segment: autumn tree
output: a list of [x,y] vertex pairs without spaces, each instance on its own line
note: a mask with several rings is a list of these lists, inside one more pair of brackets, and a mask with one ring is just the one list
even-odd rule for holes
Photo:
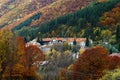
[[101,36],[101,28],[99,27],[94,28],[94,32],[93,30],[94,35],[94,39],[92,39],[96,41],[101,39],[100,34]]
[[101,33],[102,41],[105,42],[109,42],[110,36],[111,38],[112,32],[109,30],[102,30]]
[[[42,51],[36,46],[26,46],[25,43],[24,39],[21,37],[16,37],[12,31],[7,29],[2,29],[0,32],[0,40],[1,38],[0,43],[0,79],[2,79],[3,78],[12,80],[13,79],[21,79],[23,77],[29,79],[29,80],[33,78],[34,77],[36,77],[36,73],[35,75],[37,69],[36,63],[37,61],[41,61],[44,60],[44,55]],[[34,65],[35,63],[36,65]]]
[[[109,66],[108,65],[109,70],[113,70],[117,68],[120,68],[120,57],[116,55],[112,56],[109,56],[109,60],[108,64]],[[118,53],[118,55],[119,55],[119,54]]]
[[119,68],[111,71],[106,71],[106,74],[100,79],[98,80],[119,80],[120,78],[120,69]]
[[25,67],[21,64],[20,63],[21,56],[25,54],[26,53],[25,49],[26,50],[25,42],[23,38],[21,37],[15,37],[14,40],[15,41],[10,44],[14,45],[16,46],[8,46],[17,50],[14,50],[13,54],[14,52],[14,55],[11,55],[14,57],[9,57],[14,61],[12,63],[7,65],[4,71],[4,78],[6,79],[10,78],[8,79],[21,79],[22,77],[25,73]]
[[110,11],[104,13],[102,17],[100,18],[100,22],[102,25],[109,26],[113,26],[113,27],[120,22],[120,7],[118,3],[115,8],[114,8]]
[[15,38],[17,39],[17,54],[20,56],[24,54],[25,54],[25,48],[26,48],[24,39],[23,38],[19,36],[20,37]]
[[17,49],[15,36],[11,30],[7,29],[1,29],[0,32],[0,69],[1,67],[0,72],[0,79],[2,79],[4,71],[5,71],[6,67],[8,67],[9,65],[10,68],[8,72],[9,72],[10,76],[9,77],[11,78],[12,67],[13,67],[17,60],[17,56],[16,58],[17,53],[16,55]]
[[78,59],[76,63],[74,64],[73,77],[74,80],[93,80],[94,78],[98,78],[97,79],[101,77],[103,74],[104,69],[108,68],[107,67],[108,58],[109,52],[105,49],[102,47],[98,46],[96,47],[95,47],[91,49],[86,50],[82,55],[81,53],[81,55]]
[[38,62],[43,61],[45,57],[43,53],[37,46],[31,46],[33,45],[26,47],[25,51],[27,52],[21,56],[20,60],[20,64],[22,64],[26,70],[25,69],[26,73],[25,71],[24,76],[25,77],[29,79],[36,77],[35,76],[36,71],[35,73],[37,66],[38,65],[34,63]]

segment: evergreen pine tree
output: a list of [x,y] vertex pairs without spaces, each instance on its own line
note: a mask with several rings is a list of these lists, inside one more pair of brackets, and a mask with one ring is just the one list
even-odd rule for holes
[[86,47],[89,47],[90,43],[89,41],[89,37],[87,37],[86,40],[86,45],[85,43]]
[[73,44],[74,45],[76,45],[77,44],[76,39],[74,39]]
[[118,25],[116,29],[116,42],[119,43],[120,43],[120,25]]
[[116,41],[118,45],[118,49],[120,52],[120,25],[117,25],[116,32]]
[[42,37],[40,32],[39,31],[37,38],[37,42],[39,42],[42,46],[43,44],[43,42]]

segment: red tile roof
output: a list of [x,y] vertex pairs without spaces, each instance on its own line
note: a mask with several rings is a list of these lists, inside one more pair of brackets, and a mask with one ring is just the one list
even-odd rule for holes
[[76,42],[85,42],[86,40],[86,38],[43,38],[43,41],[46,41],[57,40],[61,41],[65,39],[67,40],[65,41],[72,42],[76,39]]

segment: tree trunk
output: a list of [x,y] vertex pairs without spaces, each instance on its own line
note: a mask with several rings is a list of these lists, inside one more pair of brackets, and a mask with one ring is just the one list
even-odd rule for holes
[[6,64],[4,63],[2,63],[2,71],[0,73],[0,79],[2,80],[3,79],[3,75],[6,68]]

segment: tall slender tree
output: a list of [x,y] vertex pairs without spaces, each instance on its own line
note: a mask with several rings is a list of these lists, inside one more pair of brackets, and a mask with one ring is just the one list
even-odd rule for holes
[[120,52],[120,25],[118,25],[116,29],[116,41],[118,45],[118,49]]
[[1,29],[0,32],[0,67],[1,65],[0,69],[1,67],[0,74],[0,79],[2,79],[3,75],[4,72],[7,67],[9,66],[10,68],[8,72],[9,72],[10,78],[11,80],[12,65],[13,67],[16,62],[16,60],[17,56],[16,58],[17,53],[16,55],[17,50],[16,45],[16,41],[15,36],[11,30],[7,29]]
[[87,37],[86,40],[86,45],[85,43],[86,47],[89,47],[90,43],[89,41],[89,37]]
[[116,32],[116,40],[119,44],[120,42],[120,25],[117,25]]

